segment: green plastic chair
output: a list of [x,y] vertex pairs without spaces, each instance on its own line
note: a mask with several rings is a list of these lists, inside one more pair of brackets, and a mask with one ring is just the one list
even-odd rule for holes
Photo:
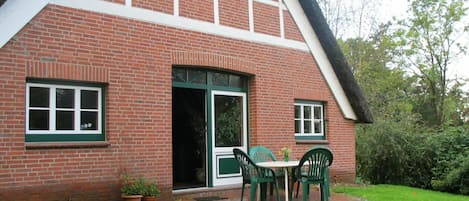
[[[250,148],[249,153],[250,158],[256,163],[261,162],[271,161],[275,161],[277,160],[275,156],[271,150],[263,146],[255,146]],[[282,170],[276,171],[274,170],[276,174],[277,179],[281,179],[284,177],[284,173]],[[271,183],[270,190],[270,195],[274,194],[273,193],[273,183]]]
[[[261,167],[256,165],[254,161],[243,151],[237,148],[233,148],[233,153],[241,168],[243,179],[241,197],[241,201],[243,200],[245,184],[251,184],[250,200],[255,200],[257,188],[257,185],[260,184],[264,186],[269,183],[273,183],[275,187],[277,196],[277,201],[280,201],[280,197],[275,172],[270,168]],[[265,198],[261,197],[261,200],[265,200]],[[266,188],[261,188],[261,192],[264,189]]]
[[[302,157],[300,161],[298,166],[293,169],[292,180],[292,184],[291,189],[293,189],[293,184],[298,181],[302,184],[303,196],[303,201],[307,201],[309,194],[309,184],[319,184],[320,186],[321,201],[325,201],[329,200],[329,168],[332,164],[333,160],[333,155],[331,151],[327,148],[322,147],[318,147],[310,150],[305,153]],[[292,192],[290,192],[290,198],[292,198]],[[298,184],[298,189],[301,187]],[[297,197],[298,195],[298,190],[297,191]]]

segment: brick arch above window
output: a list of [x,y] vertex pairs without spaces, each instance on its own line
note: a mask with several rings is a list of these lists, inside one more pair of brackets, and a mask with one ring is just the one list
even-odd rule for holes
[[252,75],[256,75],[256,65],[252,62],[244,58],[241,58],[211,53],[199,52],[176,51],[172,53],[172,65],[197,66],[208,66],[215,67],[219,70],[228,71],[233,71],[245,74]]

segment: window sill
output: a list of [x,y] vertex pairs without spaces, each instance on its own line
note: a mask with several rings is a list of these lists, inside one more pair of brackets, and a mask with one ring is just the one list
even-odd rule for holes
[[26,149],[52,149],[71,148],[92,148],[107,147],[111,145],[109,142],[102,141],[104,142],[27,142],[25,143]]
[[326,140],[301,140],[297,139],[296,142],[296,144],[317,144],[326,145],[331,144]]

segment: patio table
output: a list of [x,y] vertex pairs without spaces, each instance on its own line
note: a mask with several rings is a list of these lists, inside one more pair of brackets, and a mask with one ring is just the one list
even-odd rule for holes
[[289,199],[289,195],[288,182],[289,184],[288,175],[288,169],[291,168],[298,166],[300,161],[298,160],[288,161],[284,161],[278,160],[280,161],[273,161],[259,162],[255,164],[262,167],[273,168],[281,168],[284,170],[285,180],[285,200],[288,201]]

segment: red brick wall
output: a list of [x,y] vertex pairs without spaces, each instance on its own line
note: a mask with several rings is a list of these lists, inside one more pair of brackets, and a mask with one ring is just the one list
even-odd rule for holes
[[213,22],[214,22],[214,9],[213,0],[179,0],[180,17],[181,16],[200,20],[204,21]]
[[284,24],[285,38],[287,39],[291,39],[304,42],[304,39],[300,32],[289,11],[288,10],[284,10],[283,13],[284,20]]
[[[112,16],[57,6],[49,5],[0,50],[0,200],[10,200],[11,196],[22,193],[21,197],[14,200],[67,200],[70,196],[74,200],[114,200],[119,197],[118,181],[121,174],[125,172],[155,180],[163,191],[163,200],[169,200],[172,185],[171,122],[171,68],[173,64],[199,65],[250,74],[249,103],[250,146],[262,144],[275,151],[284,146],[292,147],[296,158],[314,144],[296,144],[293,135],[293,105],[295,99],[309,99],[327,102],[328,139],[335,156],[332,172],[341,178],[352,181],[355,169],[354,123],[344,119],[314,60],[308,52],[283,48],[188,31]],[[111,146],[101,147],[28,149],[25,143],[25,86],[27,77],[104,82],[108,84],[106,95],[106,137]],[[55,199],[47,199],[48,192],[54,192]]]
[[156,11],[162,12],[170,14],[173,14],[174,9],[174,5],[173,4],[174,0],[132,0],[132,6],[143,8]]
[[237,0],[225,1],[221,0],[223,1],[219,1],[219,14],[220,24],[223,25],[227,26],[234,27],[246,30],[249,30],[249,18],[248,5],[248,1],[244,0]]
[[253,3],[254,25],[254,31],[256,32],[263,33],[276,36],[280,36],[280,32],[279,11],[278,7],[276,7],[262,3],[254,1]]

